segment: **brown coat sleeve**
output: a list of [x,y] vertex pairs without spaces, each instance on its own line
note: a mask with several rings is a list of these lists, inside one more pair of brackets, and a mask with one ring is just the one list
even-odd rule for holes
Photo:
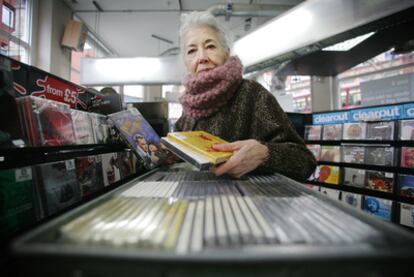
[[316,166],[315,158],[307,148],[302,139],[295,130],[287,116],[278,103],[275,97],[260,85],[256,83],[257,90],[257,95],[255,103],[255,111],[253,115],[251,129],[253,137],[258,137],[256,138],[268,147],[269,151],[269,158],[254,171],[258,173],[266,173],[277,172],[296,180],[303,182],[312,174]]

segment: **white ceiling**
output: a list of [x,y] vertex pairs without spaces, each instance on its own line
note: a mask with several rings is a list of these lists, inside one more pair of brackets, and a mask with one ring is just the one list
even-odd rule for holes
[[[150,57],[158,56],[170,48],[178,47],[179,43],[178,39],[179,19],[181,13],[196,10],[205,10],[214,5],[219,4],[226,4],[226,1],[218,2],[214,0],[101,0],[95,0],[103,11],[98,12],[92,0],[64,0],[77,16],[86,23],[89,29],[100,38],[102,42],[108,46],[117,56],[122,57],[151,56]],[[218,16],[219,20],[225,24],[232,32],[236,39],[245,35],[272,18],[268,17],[252,17],[251,29],[245,32],[245,19],[251,16],[232,16],[229,21],[225,21],[224,16]],[[304,0],[232,0],[231,2],[235,4],[270,4],[295,6]],[[173,42],[172,44],[153,38],[152,35],[159,36]]]

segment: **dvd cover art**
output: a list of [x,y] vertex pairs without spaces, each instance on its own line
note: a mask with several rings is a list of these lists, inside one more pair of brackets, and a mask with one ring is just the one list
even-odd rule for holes
[[94,135],[95,141],[98,144],[102,144],[109,143],[110,129],[110,127],[106,119],[106,116],[94,113],[89,113],[89,115]]
[[379,147],[367,146],[365,152],[365,164],[384,166],[394,166],[394,148],[392,147]]
[[362,140],[366,138],[366,123],[344,123],[343,126],[343,139],[346,140]]
[[118,157],[118,153],[114,152],[115,153],[109,153],[103,154],[101,155],[102,159],[102,164],[103,176],[104,186],[108,186],[120,180],[121,178],[120,166],[120,162]]
[[75,144],[76,142],[70,108],[66,105],[61,103],[36,97],[29,96],[32,102],[33,112],[35,122],[34,127],[38,130],[40,139],[38,144],[33,146],[45,145],[50,146],[68,145]]
[[80,111],[76,110],[72,110],[71,114],[75,132],[76,142],[76,143],[80,145],[83,144],[96,144],[95,139],[91,123],[90,117],[87,112]]
[[366,173],[367,179],[366,184],[366,188],[374,190],[392,193],[393,192],[394,184],[394,173],[389,172],[377,171],[368,171],[367,169]]
[[321,145],[317,144],[307,144],[306,146],[311,152],[314,156],[317,162],[318,161],[320,160]]
[[322,145],[321,147],[321,151],[320,160],[322,161],[333,162],[337,162],[337,163],[341,162],[341,148],[340,146]]
[[77,180],[78,180],[80,186],[81,196],[84,197],[93,193],[103,188],[103,184],[102,173],[101,171],[97,171],[96,158],[95,156],[85,156],[81,157],[77,157],[75,160]]
[[414,198],[414,177],[413,175],[409,175],[402,174],[398,175],[399,185],[399,194],[404,197],[413,198]]
[[33,193],[32,172],[31,167],[25,167],[23,168],[4,170],[0,171],[0,241],[6,239],[17,232],[23,230],[33,224],[36,219],[35,206]]
[[323,183],[334,184],[336,185],[339,184],[340,178],[340,170],[339,166],[324,165],[320,165],[319,168],[319,177],[318,181]]
[[382,122],[371,122],[367,123],[367,130],[366,139],[369,140],[394,140],[394,136],[395,122],[393,121],[386,121]]
[[344,202],[357,209],[361,209],[362,207],[362,195],[348,192],[342,191],[342,196],[341,201]]
[[405,203],[400,203],[400,224],[406,226],[414,228],[414,205],[409,204]]
[[322,125],[306,125],[305,128],[305,140],[311,141],[320,140],[321,140],[322,129]]
[[342,155],[342,162],[347,163],[352,163],[361,164],[365,163],[365,148],[366,147],[362,146],[341,145]]
[[343,139],[342,138],[342,124],[328,124],[323,126],[323,131],[322,140],[332,140],[334,141]]
[[118,130],[122,137],[136,154],[137,154],[143,159],[145,164],[148,169],[153,168],[163,163],[167,157],[167,153],[160,143],[160,138],[150,125],[135,107],[121,112],[110,114],[108,117],[111,124]]
[[339,200],[340,190],[333,189],[322,187],[321,186],[320,192],[325,195],[332,199],[337,200]]
[[44,199],[44,209],[48,216],[52,215],[80,201],[81,199],[80,187],[76,177],[76,169],[74,160],[68,160],[64,161],[47,164],[36,166],[38,172],[37,175],[37,183]]
[[208,160],[211,164],[215,165],[223,162],[227,160],[232,156],[233,152],[217,151],[211,147],[215,144],[223,144],[228,142],[218,137],[204,131],[187,131],[183,132],[174,132],[168,133],[167,137],[170,141],[174,141],[179,149],[190,150],[195,152],[203,157]]
[[365,179],[366,171],[363,169],[348,168],[344,168],[344,179],[343,183],[344,185],[362,188],[366,187],[365,186]]
[[363,206],[363,210],[371,214],[391,222],[392,204],[392,200],[389,200],[375,197],[371,196],[364,196]]
[[414,147],[401,147],[401,167],[412,168],[414,168]]
[[403,120],[399,121],[399,140],[414,140],[414,119],[410,119],[412,120]]

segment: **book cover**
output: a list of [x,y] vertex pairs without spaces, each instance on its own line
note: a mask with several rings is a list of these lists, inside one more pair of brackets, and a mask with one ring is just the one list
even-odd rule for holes
[[399,184],[399,193],[400,195],[405,197],[414,198],[414,175],[409,175],[401,174],[398,176]]
[[311,151],[314,156],[317,162],[318,161],[320,160],[321,146],[322,145],[317,144],[306,144],[307,148]]
[[344,168],[344,179],[343,183],[344,185],[362,188],[366,187],[365,186],[365,179],[366,171],[363,169],[348,168]]
[[153,168],[163,163],[167,155],[167,153],[162,147],[160,143],[160,138],[158,135],[147,121],[135,107],[127,110],[108,115],[109,121],[120,134],[122,139],[129,145],[134,152],[142,158],[147,169]]
[[32,172],[30,167],[6,170],[0,171],[0,202],[1,206],[0,211],[0,240],[6,239],[17,232],[25,229],[35,222],[36,219],[34,198],[33,193]]
[[342,191],[342,196],[341,201],[344,202],[357,209],[361,209],[362,203],[362,195],[357,194],[348,192]]
[[365,163],[365,148],[366,147],[362,146],[341,145],[342,153],[342,162],[347,163],[352,163],[361,164]]
[[370,189],[375,190],[392,193],[393,192],[394,182],[394,173],[389,172],[377,171],[366,171],[367,180],[366,184],[366,188]]
[[174,141],[179,146],[179,150],[184,149],[193,151],[197,153],[201,156],[208,160],[211,164],[215,165],[223,162],[227,160],[232,156],[233,152],[228,152],[218,151],[212,148],[213,145],[227,143],[227,142],[220,138],[204,131],[188,131],[186,132],[176,132],[168,133],[167,137],[170,141]]
[[413,119],[411,120],[401,120],[399,123],[399,139],[402,140],[414,140],[414,121]]
[[320,159],[321,161],[336,162],[338,163],[341,162],[341,151],[340,146],[324,145],[322,146],[321,147],[321,152]]
[[406,226],[414,228],[414,205],[404,203],[400,203],[400,224]]
[[412,168],[414,168],[414,147],[401,147],[401,167]]
[[386,166],[394,166],[394,148],[392,147],[378,147],[368,146],[367,148],[366,146],[365,157],[365,164],[375,165]]
[[319,168],[319,182],[331,184],[335,184],[335,185],[339,184],[340,178],[340,170],[339,166],[324,165],[320,165]]
[[394,140],[394,127],[395,125],[394,121],[387,121],[383,122],[371,122],[367,123],[367,130],[366,139],[369,140]]
[[363,210],[371,214],[391,222],[392,206],[392,200],[389,200],[375,197],[371,196],[364,196],[363,206]]
[[305,140],[313,141],[314,140],[319,140],[321,139],[322,129],[322,125],[306,125],[305,128]]
[[366,123],[344,123],[343,128],[343,139],[346,140],[362,140],[366,138]]
[[336,141],[337,140],[341,140],[342,136],[342,124],[328,124],[323,126],[323,132],[322,139],[325,140],[332,140]]

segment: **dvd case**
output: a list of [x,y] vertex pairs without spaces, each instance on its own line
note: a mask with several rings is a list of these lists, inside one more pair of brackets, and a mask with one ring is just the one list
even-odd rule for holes
[[317,144],[306,144],[307,148],[311,151],[314,156],[317,162],[318,161],[320,160],[321,146],[322,145]]
[[364,196],[363,205],[363,210],[371,214],[391,222],[392,210],[392,205],[393,201],[391,200],[384,199],[371,196]]
[[348,192],[342,191],[341,196],[342,194],[341,201],[344,202],[357,209],[361,209],[362,207],[362,195]]
[[342,124],[328,124],[323,126],[323,131],[322,140],[331,140],[335,141],[337,140],[341,140],[342,136]]
[[365,147],[360,145],[341,145],[342,155],[342,162],[346,163],[350,163],[361,164],[365,163]]
[[36,166],[36,182],[43,199],[43,208],[48,216],[52,215],[80,201],[81,199],[80,187],[76,177],[76,169],[74,160],[68,160],[64,161],[40,165]]
[[412,120],[403,120],[399,121],[399,140],[414,140],[414,119],[410,119]]
[[344,123],[343,126],[343,140],[364,140],[366,137],[366,123],[360,122],[362,123]]
[[393,166],[395,165],[394,152],[394,147],[383,147],[367,146],[365,149],[365,164],[373,165],[386,166]]
[[199,170],[208,170],[215,165],[219,164],[229,159],[233,153],[231,152],[218,151],[212,148],[213,145],[227,143],[227,142],[218,137],[203,131],[189,131],[187,132],[173,132],[162,138],[161,140],[167,149],[185,161],[195,166]]
[[86,112],[76,110],[72,110],[71,113],[75,134],[76,139],[76,143],[80,145],[83,144],[94,144],[96,143],[90,117],[88,113]]
[[394,184],[394,173],[390,172],[377,171],[373,171],[367,170],[366,173],[366,188],[370,189],[375,190],[392,193],[393,192]]
[[333,184],[338,185],[340,181],[340,167],[338,166],[324,165],[320,165],[319,168],[319,177],[318,181],[324,183]]
[[322,125],[306,125],[305,128],[305,140],[312,141],[316,141],[321,140],[322,129]]
[[118,157],[118,153],[114,152],[114,153],[101,154],[102,160],[103,182],[105,187],[110,185],[120,180],[121,178],[120,166],[120,162]]
[[339,146],[326,145],[322,145],[321,147],[321,151],[320,160],[322,161],[333,162],[337,162],[337,163],[341,162],[341,147]]
[[320,192],[330,198],[335,200],[339,200],[340,192],[342,191],[334,189],[333,189],[322,187],[321,188]]
[[102,144],[109,143],[110,127],[106,119],[106,116],[94,113],[89,113],[91,124],[93,131],[94,136],[96,144]]
[[400,203],[400,224],[406,226],[413,228],[414,228],[414,205],[409,204],[405,203]]
[[97,161],[96,156],[84,156],[75,158],[76,172],[77,179],[79,183],[80,188],[81,196],[84,197],[98,191],[104,187],[103,181],[102,170],[97,170]]
[[163,163],[166,159],[167,153],[160,143],[160,139],[158,135],[147,121],[135,107],[127,110],[108,115],[109,121],[120,134],[122,139],[126,142],[135,153],[142,158],[147,169],[153,168]]
[[367,123],[367,130],[366,139],[369,140],[394,140],[395,121],[383,121],[381,122],[371,122]]
[[35,198],[33,194],[33,184],[32,171],[30,167],[25,167],[23,168],[4,170],[0,171],[0,227],[0,242],[8,238],[17,232],[21,231],[30,226],[36,221],[36,211]]
[[344,170],[344,177],[343,184],[347,186],[351,186],[355,187],[364,188],[365,186],[365,178],[366,172],[364,169],[360,169],[350,168],[345,167],[343,170]]
[[401,159],[400,163],[401,167],[412,168],[414,168],[414,147],[401,147]]
[[414,176],[412,175],[399,174],[398,178],[399,190],[399,194],[404,197],[413,198],[414,198]]

